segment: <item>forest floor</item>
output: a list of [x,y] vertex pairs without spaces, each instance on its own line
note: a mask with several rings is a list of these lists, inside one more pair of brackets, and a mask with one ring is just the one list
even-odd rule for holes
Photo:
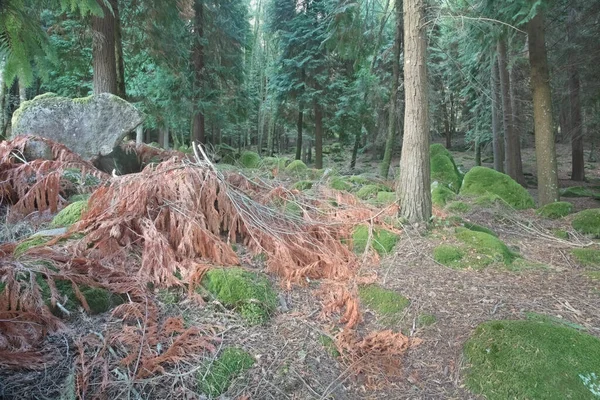
[[[570,250],[589,244],[591,240],[573,232],[569,217],[557,220],[544,219],[531,210],[517,212],[497,206],[485,208],[474,206],[460,215],[464,220],[492,229],[508,246],[527,261],[527,266],[514,270],[495,264],[482,270],[454,269],[438,264],[432,257],[433,249],[452,235],[452,228],[442,221],[449,214],[441,209],[432,227],[406,227],[393,251],[376,265],[363,265],[358,274],[362,276],[376,276],[376,283],[406,297],[410,302],[399,319],[392,324],[381,319],[368,307],[363,309],[363,320],[357,329],[361,333],[391,328],[424,341],[408,350],[401,361],[401,369],[394,374],[365,378],[325,343],[323,338],[330,337],[341,328],[332,320],[321,316],[322,305],[315,299],[314,290],[322,283],[316,282],[284,289],[277,278],[271,277],[280,294],[280,309],[267,325],[247,326],[237,314],[212,301],[202,308],[186,300],[183,291],[156,291],[156,298],[163,316],[182,315],[189,325],[212,326],[215,334],[222,340],[219,346],[235,345],[248,351],[257,360],[251,369],[234,381],[222,398],[229,399],[480,399],[465,388],[463,346],[479,323],[499,319],[524,319],[535,313],[577,324],[593,335],[600,337],[600,281],[587,277],[585,268],[572,257]],[[179,366],[165,375],[148,378],[133,392],[124,386],[122,398],[170,398],[203,399],[195,391],[198,367],[191,364]],[[0,383],[6,388],[29,380],[31,398],[42,398],[52,372],[31,372],[29,376],[0,373]],[[81,335],[86,332],[99,332],[111,322],[102,315],[94,317],[83,316],[71,326]],[[569,181],[570,153],[564,145],[558,149],[561,186],[580,185]],[[600,185],[600,163],[587,163],[586,172],[591,184]],[[600,202],[589,198],[569,198],[577,210],[599,207]],[[466,170],[474,165],[472,153],[452,152],[459,166]],[[264,260],[242,256],[242,266],[248,269],[263,270]],[[524,171],[534,176],[532,149],[523,149]],[[358,165],[365,172],[375,171],[376,164],[366,160]],[[436,317],[426,326],[419,321],[424,314]],[[557,238],[552,232],[558,230],[568,232],[568,239]],[[68,347],[61,350],[69,359],[74,356]],[[61,342],[61,336],[48,339],[54,343]],[[64,363],[67,373],[72,367]]]

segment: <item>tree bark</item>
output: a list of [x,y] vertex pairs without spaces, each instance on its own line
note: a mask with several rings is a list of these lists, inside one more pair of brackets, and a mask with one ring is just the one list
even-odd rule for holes
[[303,118],[303,112],[301,109],[298,114],[297,127],[296,153],[295,158],[297,160],[301,160],[302,142]]
[[194,67],[194,81],[195,93],[194,98],[195,100],[192,133],[192,137],[196,144],[205,144],[205,116],[199,105],[202,97],[202,89],[204,77],[204,47],[203,43],[204,37],[204,5],[202,0],[194,0],[194,30],[196,35],[192,51],[192,55]]
[[27,99],[27,92],[26,87],[21,80],[18,81],[19,97],[19,105],[23,104]]
[[0,60],[0,137],[4,138],[4,130],[6,118],[6,112],[5,114],[6,105],[5,101],[6,93],[6,86],[4,80],[4,69],[5,61],[3,56]]
[[501,110],[500,108],[501,104],[501,97],[498,85],[499,81],[499,73],[497,60],[494,60],[491,69],[491,89],[492,111],[493,150],[494,162],[494,168],[496,171],[504,173],[504,161],[505,157],[504,150],[504,137],[501,125],[501,116],[500,118]]
[[582,118],[580,96],[580,84],[577,55],[574,49],[572,48],[576,33],[576,17],[575,10],[571,8],[567,22],[567,39],[570,45],[570,49],[568,53],[568,66],[567,70],[568,74],[569,112],[569,120],[568,124],[570,132],[572,151],[572,165],[571,180],[578,181],[585,181],[584,146],[583,141]]
[[402,1],[396,0],[395,5],[396,22],[393,52],[394,57],[393,62],[392,91],[390,97],[388,129],[383,159],[380,170],[381,175],[384,179],[388,178],[391,161],[393,154],[395,140],[397,136],[397,100],[400,75],[400,58],[402,46],[403,30]]
[[124,62],[122,42],[122,37],[121,22],[118,3],[118,0],[114,0],[113,5],[114,14],[115,30],[115,52],[116,68],[117,90],[117,95],[123,99],[127,98],[126,92],[125,79]]
[[142,144],[144,140],[144,133],[143,124],[140,124],[136,129],[136,144]]
[[[93,43],[92,50],[93,66],[93,80],[94,94],[107,93],[117,94],[117,78],[115,48],[115,20],[113,12],[101,1],[99,3],[104,13],[103,17],[92,16]],[[110,0],[111,7],[116,4],[116,0]]]
[[557,167],[552,112],[552,101],[544,32],[544,17],[540,10],[537,15],[528,23],[528,34],[529,58],[531,69],[531,84],[533,96],[534,126],[537,170],[538,176],[538,200],[540,206],[554,202],[559,201],[559,193],[557,173]]
[[426,62],[426,31],[423,26],[424,18],[424,0],[404,0],[403,6],[404,14],[404,61],[405,107],[404,132],[398,189],[401,208],[400,215],[411,223],[430,220],[432,213],[431,193],[430,189],[429,134],[429,117],[427,93],[428,89]]
[[322,169],[323,167],[322,147],[323,141],[323,119],[322,108],[315,99],[314,104],[315,132],[315,169]]
[[362,132],[362,127],[358,126],[356,129],[355,135],[355,139],[352,153],[351,158],[350,166],[350,170],[354,170],[356,163],[358,152],[358,151],[360,147]]
[[503,121],[505,141],[505,152],[506,170],[507,174],[521,185],[526,186],[522,168],[522,164],[520,148],[520,142],[518,134],[514,128],[514,122],[513,111],[511,106],[509,73],[507,67],[507,52],[506,43],[503,39],[498,42],[497,48],[498,52],[499,75],[500,79],[501,93],[503,108]]

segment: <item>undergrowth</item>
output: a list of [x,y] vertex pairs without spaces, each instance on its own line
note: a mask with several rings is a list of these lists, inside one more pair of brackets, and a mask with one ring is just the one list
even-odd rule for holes
[[374,284],[359,286],[359,297],[362,303],[377,314],[385,325],[395,325],[401,320],[403,310],[411,303],[408,299],[395,291],[384,288]]
[[237,377],[253,366],[255,362],[254,358],[248,353],[241,348],[228,347],[222,351],[218,358],[211,362],[206,364],[204,368],[198,372],[198,384],[200,392],[215,398],[226,392],[232,381]]

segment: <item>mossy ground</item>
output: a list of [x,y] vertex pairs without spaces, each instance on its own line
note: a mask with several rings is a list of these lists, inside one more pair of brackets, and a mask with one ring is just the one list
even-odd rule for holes
[[393,325],[398,323],[402,316],[402,313],[406,307],[410,304],[409,300],[395,291],[384,288],[374,284],[359,287],[359,296],[361,303],[371,310],[374,311],[385,325]]
[[300,160],[295,160],[285,167],[285,172],[290,175],[295,177],[298,178],[304,177],[307,173],[308,172],[308,168],[305,163]]
[[58,213],[53,219],[50,226],[54,228],[61,227],[67,227],[79,221],[81,217],[87,206],[87,200],[81,200],[70,204]]
[[560,190],[560,195],[564,197],[593,197],[595,193],[590,189],[585,187],[579,186],[575,186],[571,187],[568,187]]
[[329,186],[334,189],[342,191],[350,191],[353,187],[354,186],[343,178],[338,176],[334,176],[336,177],[332,177],[329,183]]
[[319,336],[319,341],[321,344],[330,355],[335,358],[339,357],[341,355],[335,344],[334,340],[329,336],[323,334]]
[[375,205],[382,206],[388,205],[393,203],[396,202],[397,198],[396,197],[396,193],[392,192],[385,191],[382,191],[378,192],[376,197],[374,200]]
[[589,209],[578,212],[574,217],[572,221],[572,225],[575,230],[582,234],[591,235],[596,238],[600,238],[600,209]]
[[363,186],[357,191],[356,196],[362,200],[366,200],[371,198],[376,197],[379,192],[392,192],[392,190],[385,185],[377,184],[369,184]]
[[462,201],[453,201],[449,203],[448,203],[445,209],[450,212],[460,213],[464,213],[468,212],[471,208],[470,205]]
[[465,244],[465,265],[474,269],[480,269],[496,262],[504,263],[506,266],[511,264],[519,257],[509,249],[501,240],[494,236],[484,232],[475,231],[465,228],[456,228],[456,238]]
[[476,224],[468,222],[464,222],[463,225],[466,228],[473,231],[482,232],[486,233],[493,236],[498,237],[498,235],[492,230],[486,227]]
[[570,202],[565,202],[559,201],[561,202],[556,202],[547,204],[541,207],[537,210],[537,214],[543,217],[553,219],[557,219],[562,218],[570,214],[573,210],[573,206]]
[[202,285],[219,301],[227,307],[235,309],[250,325],[259,324],[267,322],[277,306],[277,295],[270,282],[266,277],[257,273],[246,271],[240,268],[226,268],[222,269],[212,269],[208,271],[202,281]]
[[600,250],[590,249],[573,249],[572,253],[579,263],[585,266],[589,266],[596,267],[600,270]]
[[261,159],[260,155],[254,152],[248,151],[244,151],[240,156],[239,160],[238,160],[241,165],[246,168],[253,169],[254,169],[258,168],[261,164]]
[[460,267],[460,261],[464,258],[465,254],[463,250],[459,246],[447,245],[438,245],[434,250],[433,256],[435,261],[443,265],[451,267]]
[[468,362],[465,381],[468,388],[490,400],[499,399],[597,399],[600,393],[600,339],[568,327],[545,321],[490,321],[479,325],[472,336],[465,344],[464,353]]
[[437,322],[437,318],[435,315],[431,314],[419,314],[417,318],[417,325],[420,327],[424,327],[432,325],[436,322]]
[[444,207],[448,202],[453,201],[456,197],[456,193],[446,187],[441,185],[436,185],[432,190],[432,204],[439,207]]
[[534,207],[534,201],[530,194],[519,184],[507,175],[501,173],[489,168],[481,167],[473,167],[465,176],[460,193],[463,195],[471,196],[494,195],[498,196],[515,209],[525,209]]
[[212,362],[206,364],[198,373],[198,383],[200,392],[213,398],[216,398],[225,392],[235,378],[243,373],[254,365],[255,359],[248,353],[241,348],[228,347],[221,353],[217,359]]
[[[373,236],[371,242],[371,246],[379,255],[383,256],[391,252],[399,239],[398,235],[383,228],[375,227],[373,229]],[[354,230],[352,240],[353,238],[353,250],[358,254],[364,253],[369,234],[369,229],[367,225],[359,225]]]

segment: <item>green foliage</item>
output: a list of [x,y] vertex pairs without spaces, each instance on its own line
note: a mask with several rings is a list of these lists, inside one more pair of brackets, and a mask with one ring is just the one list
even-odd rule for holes
[[572,204],[568,202],[562,202],[560,201],[558,202],[551,203],[541,207],[537,210],[537,214],[543,217],[553,219],[558,219],[564,217],[568,215],[572,212],[573,208]]
[[453,200],[456,198],[456,194],[446,186],[439,185],[435,185],[432,189],[432,204],[436,206],[441,207],[445,206],[448,202]]
[[83,213],[87,207],[87,200],[75,201],[77,202],[72,203],[59,212],[53,219],[50,226],[54,228],[59,227],[67,227],[79,221]]
[[373,197],[377,196],[378,193],[382,191],[385,192],[392,192],[389,188],[384,185],[378,184],[370,184],[364,186],[360,188],[356,194],[357,197],[363,200],[366,200]]
[[224,349],[217,359],[212,362],[206,362],[204,367],[198,373],[198,383],[200,392],[213,398],[215,398],[226,392],[233,379],[242,374],[253,366],[255,362],[254,358],[248,353],[240,348],[229,347]]
[[375,199],[375,203],[378,205],[388,205],[393,203],[396,202],[397,198],[396,197],[396,193],[392,192],[384,191],[379,191]]
[[16,246],[13,255],[17,258],[24,254],[28,250],[33,247],[41,246],[46,244],[50,240],[46,237],[40,236],[35,236],[21,242]]
[[471,207],[466,203],[462,201],[452,201],[446,206],[446,210],[450,212],[461,213],[465,213],[469,211]]
[[456,267],[460,266],[460,261],[464,258],[464,253],[459,246],[447,245],[442,244],[438,246],[434,249],[433,256],[435,261],[443,265],[451,267]]
[[530,194],[519,184],[507,175],[501,173],[489,168],[481,167],[473,167],[465,176],[460,193],[464,195],[479,196],[492,194],[498,196],[515,209],[525,209],[534,207],[534,201]]
[[259,274],[246,271],[240,268],[226,268],[224,269],[212,269],[208,271],[203,279],[202,284],[208,291],[214,295],[216,299],[226,306],[235,309],[250,324],[261,324],[267,322],[277,305],[277,294],[273,289],[269,280],[265,277]]
[[311,189],[314,183],[312,181],[306,180],[302,180],[297,182],[292,186],[292,189],[303,191],[310,189]]
[[452,156],[449,151],[440,144],[433,144],[430,148],[431,181],[435,182],[448,188],[457,193],[460,189],[463,177],[458,169]]
[[465,344],[464,351],[467,361],[466,385],[475,393],[480,394],[491,400],[512,398],[527,399],[592,399],[600,393],[593,394],[598,388],[600,373],[600,339],[568,327],[545,321],[490,321],[479,325],[472,336]]
[[572,221],[572,225],[575,230],[582,234],[591,235],[596,238],[600,238],[600,209],[590,209],[581,211],[575,215]]
[[556,229],[552,231],[555,237],[562,239],[569,239],[569,234],[567,231],[559,229]]
[[245,168],[254,169],[258,168],[261,164],[261,159],[259,155],[257,153],[249,151],[244,151],[240,156],[239,160],[238,160],[241,165]]
[[464,228],[457,228],[455,237],[466,245],[465,253],[469,256],[465,265],[477,269],[485,267],[496,262],[502,262],[506,265],[510,265],[518,256],[514,253],[499,239],[487,233],[474,231]]
[[395,291],[384,288],[374,284],[360,286],[358,292],[361,303],[374,312],[379,316],[384,324],[389,325],[397,324],[402,316],[402,313],[406,307],[410,304],[409,300]]
[[579,263],[585,266],[592,266],[600,268],[600,250],[592,249],[573,249],[572,253]]
[[[373,236],[371,240],[371,246],[378,254],[382,256],[390,253],[398,241],[400,236],[383,228],[375,227],[373,229]],[[359,225],[354,229],[352,237],[353,249],[358,254],[363,253],[365,250],[369,235],[369,229],[367,225]]]

